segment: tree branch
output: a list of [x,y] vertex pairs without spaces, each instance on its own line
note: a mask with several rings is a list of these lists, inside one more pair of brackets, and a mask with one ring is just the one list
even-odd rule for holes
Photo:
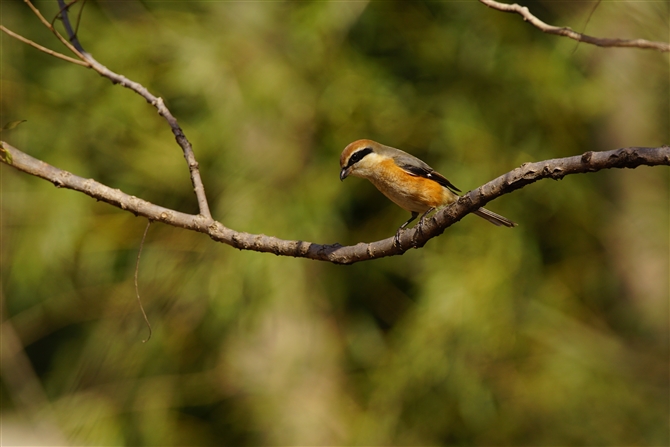
[[501,3],[494,0],[478,0],[482,3],[492,8],[503,12],[516,13],[522,16],[525,21],[529,22],[537,28],[546,33],[568,37],[577,41],[591,44],[602,47],[628,47],[657,50],[663,52],[670,52],[670,44],[662,42],[657,42],[640,39],[629,40],[625,39],[599,38],[587,35],[574,31],[568,27],[558,27],[550,25],[542,21],[532,14],[527,7],[521,6],[515,3],[511,4]]
[[641,165],[653,166],[662,165],[670,166],[670,146],[654,148],[633,147],[601,152],[588,152],[576,156],[524,164],[509,172],[464,195],[455,203],[445,208],[426,221],[421,230],[413,228],[402,233],[400,237],[400,246],[395,246],[393,237],[374,242],[345,246],[338,244],[323,245],[304,241],[289,241],[270,236],[235,231],[209,217],[183,213],[156,205],[107,186],[92,179],[85,179],[36,159],[4,142],[0,142],[0,161],[16,169],[52,182],[55,186],[75,190],[137,215],[173,226],[207,234],[214,240],[239,249],[271,253],[283,256],[301,257],[341,264],[350,264],[361,261],[402,254],[409,249],[422,247],[431,239],[441,234],[450,226],[468,214],[496,198],[542,179],[549,178],[558,180],[568,175],[592,172],[612,168],[634,168]]
[[36,15],[46,28],[50,30],[68,49],[81,59],[85,61],[84,55],[76,48],[56,30],[50,22],[46,20],[46,19],[36,7],[32,4],[30,0],[23,0],[28,5],[32,12]]
[[[24,0],[41,22],[56,35],[58,39],[83,61],[88,68],[92,68],[102,76],[107,78],[114,84],[118,84],[133,91],[143,97],[146,101],[157,109],[159,114],[168,122],[177,142],[181,147],[189,169],[191,179],[201,215],[211,220],[211,214],[199,170],[199,166],[190,143],[183,132],[176,119],[165,105],[162,98],[154,96],[142,85],[112,71],[94,59],[92,55],[84,50],[69,22],[68,13],[69,6],[59,0],[61,8],[59,13],[62,18],[70,40],[65,39],[29,0]],[[35,44],[34,47],[53,55],[50,50],[41,48]],[[25,38],[21,39],[16,35],[17,39],[24,41]],[[8,30],[3,29],[6,33]]]
[[84,66],[89,67],[88,63],[73,58],[40,45],[31,40],[24,37],[10,30],[2,25],[0,25],[0,31],[4,32],[8,35],[16,39],[45,53],[50,55],[61,59],[71,63]]

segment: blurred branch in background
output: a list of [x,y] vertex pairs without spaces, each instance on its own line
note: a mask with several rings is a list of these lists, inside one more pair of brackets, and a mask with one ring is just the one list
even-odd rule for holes
[[67,445],[65,438],[58,429],[58,420],[38,377],[10,320],[7,316],[5,305],[4,293],[0,289],[0,311],[2,318],[0,325],[0,371],[8,396],[20,411],[20,415],[27,420],[2,421],[2,445],[27,445],[30,439],[37,444],[50,443],[57,445]]
[[545,33],[563,36],[582,42],[602,47],[622,47],[657,50],[663,52],[670,52],[670,44],[663,42],[655,42],[642,39],[598,38],[577,32],[568,27],[559,27],[550,25],[542,21],[532,14],[528,8],[515,3],[511,4],[498,2],[494,0],[478,0],[482,3],[494,9],[504,12],[516,13],[522,16],[524,21],[528,22]]

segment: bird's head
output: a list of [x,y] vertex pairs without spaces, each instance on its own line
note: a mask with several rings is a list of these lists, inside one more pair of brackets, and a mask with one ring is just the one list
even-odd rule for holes
[[383,156],[380,154],[382,146],[378,143],[374,141],[366,139],[362,139],[353,142],[346,146],[341,155],[340,160],[340,179],[343,180],[350,175],[366,178],[369,177]]

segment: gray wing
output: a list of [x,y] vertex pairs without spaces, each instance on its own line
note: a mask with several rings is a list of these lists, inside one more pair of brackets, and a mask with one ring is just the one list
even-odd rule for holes
[[404,153],[396,155],[393,158],[397,166],[412,175],[425,178],[432,180],[454,192],[461,192],[458,188],[453,185],[449,180],[434,170],[429,165],[417,158],[409,154]]

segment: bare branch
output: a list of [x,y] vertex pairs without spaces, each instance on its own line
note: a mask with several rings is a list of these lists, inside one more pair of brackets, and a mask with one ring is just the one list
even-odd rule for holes
[[165,105],[163,99],[155,96],[148,91],[145,87],[138,83],[130,80],[124,76],[113,72],[103,65],[96,61],[93,57],[86,53],[86,59],[91,65],[91,67],[101,75],[111,80],[113,84],[118,84],[133,91],[143,97],[146,101],[157,109],[159,114],[167,121],[174,135],[177,142],[182,149],[189,168],[191,179],[198,203],[200,214],[207,218],[211,218],[211,214],[199,170],[199,165],[196,159],[191,145],[183,132],[176,119]]
[[45,53],[50,55],[61,59],[71,63],[88,67],[91,65],[86,62],[75,59],[42,46],[38,44],[33,41],[13,32],[2,25],[0,25],[0,30],[12,37],[37,49]]
[[341,264],[350,264],[361,261],[402,254],[409,249],[422,247],[429,240],[441,234],[450,226],[475,210],[498,197],[545,178],[560,179],[567,175],[592,172],[612,168],[634,168],[641,165],[655,166],[660,165],[670,166],[670,147],[666,146],[655,148],[632,147],[602,152],[589,152],[576,156],[525,164],[464,195],[456,202],[425,221],[422,232],[414,228],[401,233],[399,248],[393,244],[393,237],[370,243],[362,243],[352,246],[343,246],[339,244],[323,245],[309,242],[283,240],[275,237],[235,231],[212,219],[201,215],[191,215],[158,206],[102,184],[92,179],[85,179],[36,159],[24,153],[4,142],[0,142],[0,161],[19,170],[50,181],[56,186],[80,191],[96,199],[141,216],[170,225],[207,234],[213,239],[239,249],[272,253],[283,256],[301,257]]
[[478,0],[482,3],[490,7],[503,12],[517,13],[523,17],[524,21],[528,21],[534,26],[546,33],[564,36],[579,41],[603,47],[627,47],[657,50],[663,52],[670,52],[670,44],[662,42],[657,42],[640,39],[629,40],[625,39],[597,38],[574,31],[568,27],[558,27],[547,24],[531,14],[528,8],[515,3],[511,4],[501,3],[494,0]]
[[52,25],[31,2],[30,0],[23,0],[29,7],[32,11],[40,20],[46,28],[50,30],[65,46],[82,60],[85,60],[84,54],[76,48],[55,29]]
[[144,98],[147,102],[156,108],[161,116],[166,119],[174,135],[177,142],[182,149],[190,172],[191,179],[201,215],[211,220],[211,214],[199,170],[199,166],[190,143],[184,134],[176,119],[165,105],[162,99],[153,95],[142,85],[112,71],[94,59],[91,54],[85,51],[74,34],[68,18],[68,6],[63,1],[59,0],[60,11],[65,27],[70,39],[77,47],[65,39],[29,0],[23,0],[46,27],[54,33],[70,50],[84,61],[86,66],[93,69],[102,76],[107,78],[114,84],[118,84],[133,91]]

